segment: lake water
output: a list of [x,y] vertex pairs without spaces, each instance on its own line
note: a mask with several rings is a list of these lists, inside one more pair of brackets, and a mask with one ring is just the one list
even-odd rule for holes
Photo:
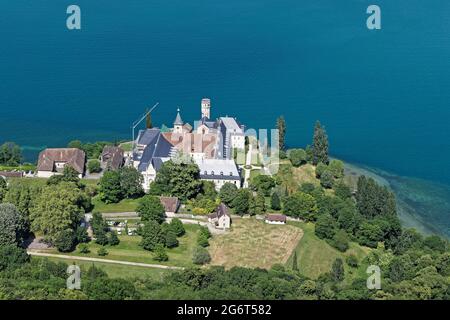
[[[181,107],[183,119],[191,122],[199,117],[201,97],[212,98],[212,116],[233,115],[252,128],[272,128],[277,115],[284,114],[287,120],[288,146],[305,146],[310,141],[315,120],[319,119],[327,127],[333,155],[350,162],[360,163],[392,173],[403,179],[420,178],[428,185],[414,188],[427,193],[434,182],[447,192],[450,181],[449,159],[450,155],[450,1],[443,0],[376,1],[382,11],[382,30],[370,31],[366,26],[366,9],[374,1],[358,0],[277,1],[259,0],[130,0],[126,1],[110,0],[40,1],[16,0],[3,2],[0,6],[0,141],[14,141],[24,146],[27,157],[32,161],[39,150],[47,146],[63,146],[73,138],[88,141],[130,139],[132,122],[148,107],[159,101],[160,105],[153,115],[155,125],[170,124],[175,117],[177,105]],[[438,193],[443,205],[431,213],[450,235],[450,213],[448,192]],[[80,5],[82,14],[82,31],[69,31],[66,27],[66,8],[71,4]]]

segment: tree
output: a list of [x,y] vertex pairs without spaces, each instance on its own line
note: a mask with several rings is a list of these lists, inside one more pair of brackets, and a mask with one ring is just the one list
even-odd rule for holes
[[242,189],[238,189],[234,199],[232,201],[231,206],[236,214],[240,214],[242,215],[248,213],[250,199],[252,196],[251,192],[247,189],[243,188]]
[[436,235],[430,235],[424,239],[424,245],[430,249],[438,252],[443,253],[447,250],[448,246],[448,242],[440,237]]
[[64,230],[69,229],[74,230],[79,224],[84,214],[84,210],[82,206],[83,198],[82,192],[77,188],[75,184],[67,182],[63,182],[58,185],[52,185],[44,187],[42,192],[35,204],[30,210],[31,230],[34,232],[42,232],[48,241],[53,242],[58,234]]
[[87,165],[89,173],[97,173],[101,172],[102,169],[101,168],[100,161],[96,159],[91,159],[93,160],[89,160]]
[[82,226],[78,226],[75,231],[75,236],[77,244],[78,243],[86,243],[90,241],[89,234],[88,236],[87,228]]
[[165,235],[165,243],[166,247],[171,248],[177,247],[179,244],[176,234],[171,230],[168,230]]
[[334,180],[333,175],[329,170],[325,170],[325,172],[323,172],[320,178],[320,180],[321,186],[327,189],[328,189],[332,188]]
[[28,222],[25,215],[19,212],[13,204],[5,203],[0,205],[0,246],[12,244],[21,246],[29,230]]
[[235,184],[234,184],[227,182],[221,188],[219,192],[219,197],[224,204],[228,206],[231,206],[232,202],[236,196],[238,190]]
[[347,234],[344,230],[338,230],[334,236],[332,242],[333,246],[339,250],[339,251],[344,252],[349,248],[349,238]]
[[62,231],[56,236],[55,243],[55,245],[59,252],[69,252],[73,251],[76,244],[76,239],[74,231],[71,229],[67,229]]
[[352,254],[346,257],[346,261],[347,265],[353,268],[359,267],[358,266],[358,260],[356,256]]
[[271,209],[276,210],[280,210],[281,208],[281,203],[280,198],[276,192],[274,192],[271,197]]
[[375,224],[373,224],[369,222],[363,222],[360,226],[358,232],[357,230],[358,243],[369,247],[376,248],[378,243],[379,242],[383,240],[383,236],[384,236],[383,232],[379,226]]
[[279,147],[280,151],[285,151],[286,147],[285,143],[286,127],[286,122],[284,118],[284,116],[281,116],[277,118],[276,125],[277,130],[278,128],[279,140]]
[[143,183],[143,177],[139,171],[135,168],[130,166],[125,166],[118,170],[120,178],[120,185],[122,193],[125,198],[133,198],[141,196],[144,193],[142,185]]
[[120,239],[119,239],[116,231],[110,231],[107,236],[108,240],[108,244],[112,246],[115,246],[119,244],[120,243]]
[[321,125],[319,121],[317,121],[315,126],[313,140],[313,164],[316,165],[321,162],[325,164],[329,164],[328,145],[328,138],[324,128]]
[[333,184],[333,188],[336,196],[344,200],[350,198],[351,198],[352,194],[350,187],[342,180],[338,180]]
[[90,222],[94,235],[97,235],[98,233],[105,232],[108,230],[108,226],[105,219],[102,216],[102,214],[96,211],[92,213],[92,220],[91,218]]
[[105,256],[109,254],[109,252],[105,249],[107,248],[102,247],[98,249],[97,254],[99,256]]
[[328,169],[328,166],[325,164],[321,162],[317,164],[315,172],[316,172],[316,177],[319,178],[320,178],[323,173]]
[[299,270],[298,267],[297,254],[295,249],[293,256],[293,259],[292,270],[297,271]]
[[260,193],[258,193],[255,197],[251,195],[250,194],[249,203],[249,208],[248,212],[252,215],[260,215],[266,212],[265,199],[264,195]]
[[342,259],[338,258],[337,257],[333,263],[331,271],[331,276],[333,280],[334,281],[339,282],[343,280],[345,275],[343,262]]
[[377,184],[374,179],[363,176],[358,177],[357,187],[356,200],[358,210],[363,217],[372,218],[380,215],[385,216],[396,216],[396,203],[394,194],[386,187]]
[[252,179],[251,184],[252,189],[259,192],[262,192],[264,196],[269,196],[273,187],[275,187],[275,182],[273,178],[267,175],[258,175]]
[[289,151],[288,155],[289,159],[294,167],[298,167],[306,163],[307,161],[307,156],[306,152],[302,149],[293,149]]
[[148,221],[153,220],[161,224],[164,220],[165,214],[165,210],[158,197],[156,196],[147,195],[140,199],[136,210],[139,215],[143,221]]
[[146,127],[147,129],[151,129],[152,128],[152,124],[151,113],[150,114],[149,109],[147,109],[146,112],[147,113],[146,116]]
[[292,195],[288,196],[284,201],[283,209],[283,213],[289,216],[298,217],[307,221],[311,221],[315,219],[315,216],[318,211],[317,205],[316,201],[313,196],[302,192],[297,192]]
[[202,247],[196,247],[194,250],[192,259],[194,264],[199,265],[203,265],[210,262],[212,260],[208,251]]
[[336,222],[331,215],[327,214],[323,214],[319,216],[315,225],[315,232],[316,236],[322,239],[332,239],[334,236],[336,232],[337,226]]
[[346,231],[351,234],[355,234],[354,233],[358,227],[361,221],[360,216],[358,216],[354,206],[352,207],[346,207],[342,208],[339,212],[338,221],[340,228],[344,229]]
[[201,192],[203,196],[204,197],[210,200],[215,201],[218,195],[218,193],[215,188],[215,184],[211,181],[207,181],[203,180],[202,183],[202,190]]
[[64,166],[64,167],[62,175],[54,175],[50,177],[47,181],[47,185],[56,185],[62,182],[71,182],[80,187],[80,181],[79,174],[72,166],[68,165]]
[[168,260],[168,256],[162,244],[157,244],[154,249],[153,252],[153,259],[160,262],[166,261]]
[[22,157],[21,150],[19,146],[12,142],[5,142],[4,144],[0,146],[0,165],[11,166],[17,166],[21,163]]
[[170,160],[163,163],[163,164],[156,176],[155,183],[157,189],[162,191],[163,194],[175,196],[183,200],[186,200],[194,198],[201,192],[202,182],[200,179],[198,166],[190,160],[186,161],[182,161],[175,163],[175,161]]
[[6,245],[0,246],[0,271],[7,269],[15,269],[20,267],[24,264],[30,261],[30,258],[25,249],[19,247],[13,244],[9,244],[11,245]]
[[185,232],[185,230],[183,224],[179,218],[173,218],[170,223],[170,229],[174,232],[177,237],[182,236]]
[[83,243],[79,245],[79,253],[83,254],[87,254],[91,252],[90,251],[89,246],[85,243]]
[[81,150],[83,149],[83,145],[81,141],[79,140],[72,140],[74,141],[70,141],[67,146],[69,148],[76,148]]
[[2,177],[0,177],[0,203],[2,202],[7,192],[7,185],[6,180]]
[[99,182],[99,188],[101,200],[107,203],[116,203],[120,201],[123,197],[123,193],[121,185],[120,175],[118,171],[105,171]]
[[106,231],[102,230],[98,230],[96,234],[95,235],[95,242],[100,245],[104,246],[108,244],[109,242],[108,236]]
[[334,160],[331,160],[328,166],[328,168],[335,178],[339,179],[343,177],[344,175],[344,163],[340,160],[332,159]]
[[206,247],[210,245],[209,244],[208,238],[204,233],[200,233],[197,239],[197,244],[202,247]]
[[142,231],[142,235],[141,246],[146,250],[153,251],[158,244],[165,245],[165,235],[159,223],[153,220],[148,220],[150,221],[146,221]]

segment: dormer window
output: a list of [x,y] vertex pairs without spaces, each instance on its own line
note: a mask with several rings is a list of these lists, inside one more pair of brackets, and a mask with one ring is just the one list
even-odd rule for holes
[[230,172],[230,176],[233,176],[233,174],[234,173]]
[[223,175],[223,171],[222,172],[221,170],[220,175]]
[[207,175],[207,171],[204,171],[204,175]]
[[211,171],[211,174],[214,175],[214,171]]

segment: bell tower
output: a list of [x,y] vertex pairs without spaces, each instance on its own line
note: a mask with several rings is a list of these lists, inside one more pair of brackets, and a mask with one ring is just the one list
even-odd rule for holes
[[203,98],[201,101],[201,111],[202,117],[200,118],[205,118],[210,119],[210,115],[211,103],[209,98]]

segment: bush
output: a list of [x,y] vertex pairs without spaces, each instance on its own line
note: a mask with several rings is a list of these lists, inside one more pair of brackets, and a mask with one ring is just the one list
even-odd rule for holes
[[326,170],[321,174],[320,179],[321,186],[327,189],[333,188],[332,187],[334,182],[334,178],[332,173],[330,171]]
[[30,261],[30,257],[27,253],[25,249],[17,247],[16,245],[6,245],[4,246],[0,246],[0,271],[7,269],[14,269],[22,266],[26,262]]
[[99,256],[105,256],[109,254],[107,250],[103,247],[102,247],[98,249],[97,254]]
[[198,247],[194,249],[193,256],[193,263],[197,265],[203,265],[210,262],[211,260],[211,258],[209,252],[205,249],[201,247]]
[[338,179],[343,177],[344,175],[344,164],[342,161],[338,160],[331,160],[331,161],[328,166],[328,168],[333,175],[334,177]]
[[359,267],[358,266],[358,260],[355,255],[348,255],[350,256],[346,257],[346,261],[347,265],[348,265],[353,268]]
[[112,231],[108,233],[108,244],[112,246],[115,246],[119,244],[120,243],[120,239],[119,239],[116,231]]
[[168,261],[168,257],[167,253],[166,253],[163,245],[159,244],[157,244],[154,249],[153,252],[153,259],[160,262],[167,261]]
[[279,195],[275,192],[274,192],[271,197],[271,209],[274,210],[281,210],[281,203]]
[[208,238],[204,233],[200,233],[197,240],[197,244],[202,247],[206,247],[210,245],[209,244]]
[[83,254],[86,254],[90,253],[90,250],[88,245],[84,243],[83,243],[79,245],[79,252]]
[[316,177],[319,178],[320,178],[323,173],[327,170],[328,166],[325,164],[320,162],[320,163],[317,164],[316,169]]
[[70,229],[66,229],[58,234],[55,240],[55,245],[59,252],[70,252],[74,250],[75,244],[75,235],[74,231]]
[[315,232],[316,236],[322,239],[332,239],[334,236],[336,232],[337,224],[336,222],[331,215],[327,214],[322,214],[317,220],[315,227]]
[[77,243],[86,243],[90,241],[90,239],[88,235],[87,228],[85,227],[80,226],[76,229],[75,234],[75,235]]
[[339,230],[334,236],[332,241],[332,245],[339,250],[339,251],[344,252],[349,248],[349,239],[347,233],[343,230]]
[[102,171],[100,161],[93,159],[94,160],[89,160],[87,164],[88,171],[91,173],[98,173]]
[[306,152],[302,149],[293,149],[289,151],[288,156],[293,166],[298,167],[307,162],[307,156]]
[[200,234],[204,234],[207,239],[211,238],[211,234],[208,228],[204,226],[201,226],[200,230]]
[[333,187],[336,196],[344,200],[350,198],[351,198],[352,194],[350,187],[346,185],[344,181],[340,180],[334,183]]
[[183,224],[179,218],[173,218],[170,223],[170,229],[174,232],[177,237],[181,236],[185,234],[185,230]]
[[165,232],[157,222],[152,220],[146,222],[142,230],[141,235],[142,235],[141,246],[146,250],[153,251],[159,243],[160,244],[164,245],[166,240],[165,237]]
[[169,248],[177,247],[179,244],[178,240],[177,239],[176,235],[172,230],[168,230],[170,231],[166,232],[165,241],[165,245]]
[[108,244],[109,240],[106,232],[102,230],[97,232],[95,242],[100,245],[104,246]]

